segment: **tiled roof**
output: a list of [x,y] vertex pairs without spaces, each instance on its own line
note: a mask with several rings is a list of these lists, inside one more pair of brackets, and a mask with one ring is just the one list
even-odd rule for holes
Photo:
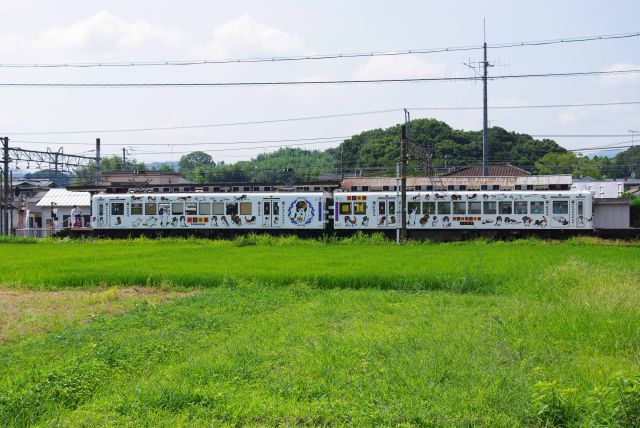
[[63,207],[71,207],[75,205],[83,207],[89,207],[91,198],[89,192],[72,192],[65,189],[50,189],[35,206],[46,206],[50,207],[53,202],[58,206]]
[[[489,166],[489,176],[514,177],[532,175],[528,172],[515,166],[508,164],[494,164]],[[475,177],[483,176],[483,168],[481,164],[474,164],[458,168],[448,173],[444,174],[444,176],[452,176]]]

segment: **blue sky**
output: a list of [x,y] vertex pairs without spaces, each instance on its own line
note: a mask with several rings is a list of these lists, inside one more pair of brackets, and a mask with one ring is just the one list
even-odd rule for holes
[[[161,60],[284,56],[288,55],[398,50],[480,44],[482,40],[482,19],[486,18],[488,44],[639,31],[640,1],[437,2],[433,1],[326,1],[322,2],[274,1],[213,2],[209,1],[56,1],[20,0],[0,2],[0,13],[4,18],[0,34],[0,63],[30,63]],[[1,88],[0,134],[10,136],[20,147],[36,149],[64,147],[67,153],[90,150],[96,137],[101,137],[107,155],[127,146],[134,157],[144,161],[178,160],[183,151],[228,147],[199,146],[194,143],[349,136],[367,129],[392,126],[404,118],[398,113],[263,125],[137,133],[20,136],[11,134],[20,131],[139,128],[258,120],[411,107],[481,106],[482,86],[477,82],[315,87],[144,89],[71,89]],[[481,51],[472,52],[283,63],[161,67],[78,69],[0,69],[0,82],[193,82],[467,76],[473,75],[463,62],[480,60]],[[512,74],[640,68],[640,37],[621,40],[490,50],[489,59],[500,65],[490,70],[495,74]],[[588,77],[516,80],[489,82],[489,105],[564,104],[640,100],[640,74],[619,77]],[[490,110],[490,124],[529,134],[621,134],[640,129],[640,106],[523,110]],[[481,111],[413,111],[412,117],[434,117],[460,129],[481,129]],[[611,144],[629,139],[556,138],[566,148]],[[212,152],[215,160],[235,161],[274,149],[266,148],[246,151]],[[328,143],[311,146],[322,149],[338,143]],[[44,141],[48,143],[25,143],[16,141]]]

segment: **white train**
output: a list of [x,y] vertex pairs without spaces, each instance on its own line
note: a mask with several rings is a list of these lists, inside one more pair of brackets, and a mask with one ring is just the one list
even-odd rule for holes
[[153,229],[177,230],[188,229],[309,229],[323,230],[325,220],[325,199],[323,193],[259,193],[245,194],[223,193],[218,194],[204,193],[188,193],[184,194],[103,194],[94,196],[92,200],[92,218],[93,228],[98,230]]
[[[593,229],[592,216],[592,194],[587,191],[502,192],[490,191],[480,192],[407,192],[407,229],[528,229],[532,228],[569,229]],[[400,217],[398,197],[396,193],[374,192],[347,192],[334,194],[334,229],[344,229],[397,229]]]
[[[97,230],[239,230],[243,229],[266,230],[308,230],[312,231],[335,230],[390,230],[398,228],[400,219],[399,196],[394,192],[335,192],[332,199],[328,199],[326,194],[318,192],[302,193],[256,193],[114,194],[95,195],[92,200],[92,227]],[[545,229],[592,230],[592,193],[587,191],[502,192],[483,191],[479,192],[407,192],[407,229],[414,230],[521,230]]]

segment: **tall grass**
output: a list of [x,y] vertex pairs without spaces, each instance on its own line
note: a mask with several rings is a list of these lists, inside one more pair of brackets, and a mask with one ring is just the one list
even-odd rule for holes
[[126,426],[223,425],[490,426],[638,426],[640,405],[639,248],[590,241],[564,242],[528,241],[398,245],[304,241],[288,238],[247,237],[225,242],[191,240],[68,242],[47,242],[34,246],[0,245],[0,277],[5,284],[48,288],[145,281],[170,287],[203,287],[201,294],[178,299],[165,305],[141,303],[127,313],[0,346],[0,425]]

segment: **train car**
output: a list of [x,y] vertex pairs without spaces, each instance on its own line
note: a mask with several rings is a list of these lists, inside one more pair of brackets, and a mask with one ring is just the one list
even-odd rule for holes
[[[460,191],[456,192],[407,192],[407,229],[434,230],[450,229],[459,230],[492,229],[512,229],[516,230],[549,229],[584,230],[593,229],[592,214],[592,194],[588,191],[557,191],[523,192],[511,191],[507,192],[485,191],[475,192]],[[396,229],[400,220],[399,195],[395,192],[335,192],[334,197],[334,229],[339,230],[353,229],[381,230]]]
[[231,193],[117,194],[99,194],[92,197],[92,225],[95,230],[113,231],[118,230],[210,230],[256,229],[273,230],[324,230],[326,200],[323,192],[312,193],[253,193],[247,194]]

